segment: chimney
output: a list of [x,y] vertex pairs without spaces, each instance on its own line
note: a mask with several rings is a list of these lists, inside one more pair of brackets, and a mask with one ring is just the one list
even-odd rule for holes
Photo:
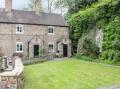
[[34,10],[37,15],[40,15],[40,0],[34,0]]
[[7,12],[11,12],[12,8],[12,0],[5,0],[5,11]]

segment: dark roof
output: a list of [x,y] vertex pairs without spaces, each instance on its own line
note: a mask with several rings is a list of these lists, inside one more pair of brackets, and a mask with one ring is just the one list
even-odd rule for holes
[[33,11],[28,11],[16,10],[12,10],[11,14],[10,12],[5,12],[5,11],[4,9],[0,9],[0,23],[8,23],[23,24],[30,24],[41,25],[45,25],[60,26],[68,26],[68,25],[65,20],[61,15],[57,14],[50,13],[40,12],[40,15],[38,15]]

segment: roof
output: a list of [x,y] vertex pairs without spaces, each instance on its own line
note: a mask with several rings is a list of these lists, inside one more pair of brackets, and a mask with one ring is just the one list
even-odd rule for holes
[[40,15],[38,15],[33,11],[28,11],[16,10],[12,10],[11,14],[10,12],[5,12],[5,11],[4,9],[0,9],[0,23],[7,23],[22,24],[28,24],[41,25],[45,25],[60,26],[66,26],[64,27],[69,26],[66,22],[65,20],[61,15],[57,14],[50,13],[40,12]]

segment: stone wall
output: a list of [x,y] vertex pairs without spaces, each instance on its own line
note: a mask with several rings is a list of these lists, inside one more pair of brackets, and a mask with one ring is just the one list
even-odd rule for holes
[[6,72],[0,73],[0,82],[4,82],[5,85],[3,86],[7,89],[22,89],[23,87],[24,80],[23,75],[23,73],[24,67],[20,58],[16,58],[14,59],[15,61],[14,69],[12,71],[8,71]]
[[[55,53],[57,51],[56,48],[56,43],[60,38],[64,37],[63,39],[65,39],[66,38],[68,41],[64,43],[67,43],[69,48],[68,53],[69,51],[68,55],[69,54],[68,56],[71,56],[71,46],[69,36],[69,27],[66,27],[54,26],[54,34],[50,35],[48,33],[48,26],[40,25],[31,25],[23,24],[23,34],[16,34],[16,25],[18,24],[4,24],[0,23],[0,30],[1,28],[0,35],[0,47],[2,51],[3,54],[4,52],[4,55],[11,56],[14,54],[12,53],[16,53],[16,43],[18,42],[22,42],[24,47],[23,46],[23,51],[24,57],[28,56],[28,40],[29,42],[32,38],[32,40],[29,47],[30,53],[29,57],[30,56],[32,59],[33,55],[33,51],[34,53],[33,46],[33,45],[37,45],[36,44],[40,46],[39,48],[40,48],[44,47],[47,51],[48,47],[48,43],[54,43],[54,49]],[[63,48],[61,46],[61,54]]]

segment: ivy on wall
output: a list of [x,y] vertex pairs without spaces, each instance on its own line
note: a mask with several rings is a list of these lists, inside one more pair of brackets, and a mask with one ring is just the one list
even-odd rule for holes
[[101,59],[106,59],[110,60],[114,62],[118,62],[119,61],[120,63],[120,16],[118,16],[114,18],[113,21],[112,21],[105,27],[104,32],[104,41],[103,48],[104,48],[103,52],[101,56]]

